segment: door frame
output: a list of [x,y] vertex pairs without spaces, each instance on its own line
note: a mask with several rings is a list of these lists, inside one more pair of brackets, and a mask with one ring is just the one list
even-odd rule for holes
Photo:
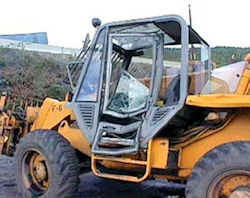
[[[108,48],[107,59],[107,69],[105,87],[104,103],[103,108],[103,114],[105,114],[120,118],[132,117],[146,111],[148,108],[152,100],[153,94],[153,84],[155,76],[154,73],[155,73],[156,65],[157,42],[159,40],[159,36],[157,34],[137,33],[130,33],[132,34],[126,33],[112,33],[108,35],[108,43],[107,50]],[[109,87],[111,79],[112,69],[112,57],[113,45],[112,38],[114,37],[150,37],[154,38],[153,48],[153,52],[152,61],[153,62],[151,70],[151,74],[152,78],[150,82],[149,93],[147,102],[144,108],[138,111],[125,114],[120,113],[109,110],[107,108],[109,104],[109,93],[110,89]]]

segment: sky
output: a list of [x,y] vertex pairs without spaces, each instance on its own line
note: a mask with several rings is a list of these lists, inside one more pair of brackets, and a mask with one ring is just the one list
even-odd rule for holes
[[176,14],[181,15],[189,24],[188,4],[191,4],[192,12],[192,23],[193,27],[212,47],[217,46],[225,46],[250,47],[250,0],[122,0],[32,0],[0,0],[0,34],[9,34],[39,32],[47,32],[50,45],[54,45],[66,47],[80,48],[85,37],[86,33],[94,34],[95,30],[91,23],[92,18],[96,17],[100,18],[103,24],[109,22],[131,19],[158,16],[172,14]]

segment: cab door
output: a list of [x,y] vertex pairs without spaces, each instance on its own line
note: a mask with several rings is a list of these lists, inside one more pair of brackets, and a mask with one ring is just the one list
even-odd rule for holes
[[77,87],[71,105],[75,114],[78,126],[81,130],[90,143],[92,143],[96,132],[99,118],[100,98],[101,98],[103,75],[103,59],[105,52],[105,46],[106,28],[102,28],[96,33],[96,37],[93,42],[90,48],[80,76],[79,78]]
[[107,59],[106,68],[105,91],[102,111],[102,115],[92,147],[92,152],[95,154],[110,155],[119,155],[138,152],[140,145],[140,141],[141,127],[144,120],[143,116],[147,111],[153,100],[153,86],[156,67],[156,57],[160,54],[159,46],[163,46],[163,38],[161,35],[154,33],[113,33],[111,29],[108,36]]

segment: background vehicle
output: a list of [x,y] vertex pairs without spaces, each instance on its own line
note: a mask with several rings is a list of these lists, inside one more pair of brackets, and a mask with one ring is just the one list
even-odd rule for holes
[[[25,121],[28,122],[26,132],[33,131],[20,140],[15,153],[16,172],[19,192],[24,197],[74,197],[77,191],[79,168],[79,163],[84,170],[90,168],[99,177],[135,182],[141,182],[149,178],[164,178],[178,182],[187,182],[186,196],[194,198],[211,197],[243,197],[250,193],[249,173],[250,165],[249,157],[250,153],[249,113],[250,100],[249,69],[249,55],[245,61],[231,66],[224,70],[211,72],[210,47],[180,16],[170,15],[158,17],[111,23],[101,26],[99,21],[95,19],[94,24],[98,29],[91,46],[86,38],[85,50],[79,56],[76,62],[69,64],[67,68],[73,92],[66,95],[65,101],[59,101],[49,98],[44,100],[36,117],[27,113]],[[174,61],[168,57],[168,50],[181,50],[180,57],[175,57]],[[196,50],[197,56],[196,60],[188,59],[192,47]],[[15,123],[10,122],[11,126],[16,126]],[[8,141],[3,137],[3,142]]]

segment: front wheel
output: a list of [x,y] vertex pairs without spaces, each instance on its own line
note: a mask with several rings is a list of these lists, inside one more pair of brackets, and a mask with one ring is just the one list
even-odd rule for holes
[[186,197],[189,198],[245,198],[250,197],[250,142],[234,142],[225,144],[214,149],[203,157],[197,164],[194,169],[191,176],[187,182],[186,191]]
[[16,180],[19,194],[25,198],[32,198],[36,197],[43,198],[50,198],[54,197],[67,198],[75,197],[78,188],[79,180],[79,173],[78,160],[76,156],[75,151],[71,146],[66,139],[64,139],[57,131],[42,130],[29,133],[27,136],[23,137],[18,145],[14,156],[15,158],[15,162]]

